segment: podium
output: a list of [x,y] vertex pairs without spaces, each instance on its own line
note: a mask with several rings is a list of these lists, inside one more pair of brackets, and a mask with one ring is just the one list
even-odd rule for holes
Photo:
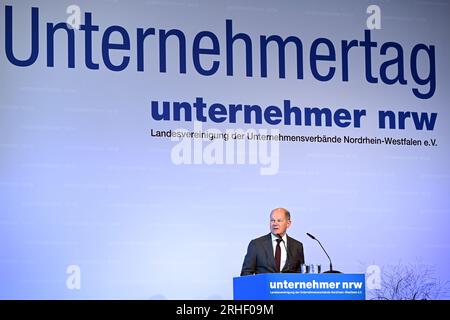
[[268,274],[261,274],[236,277],[233,278],[233,294],[234,300],[365,300],[365,274],[338,274],[334,273],[318,274],[278,273],[272,273]]

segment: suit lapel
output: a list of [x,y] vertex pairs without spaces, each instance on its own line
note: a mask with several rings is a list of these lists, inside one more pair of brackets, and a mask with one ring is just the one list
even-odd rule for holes
[[289,236],[287,236],[287,244],[286,242],[287,249],[287,253],[286,262],[284,266],[282,271],[287,271],[287,270],[290,265],[290,261],[291,257],[293,257],[294,252],[293,251],[294,249],[292,244],[294,244]]
[[271,234],[269,233],[266,237],[265,241],[264,242],[264,249],[266,254],[267,260],[270,266],[275,270],[275,258],[274,258],[272,242]]

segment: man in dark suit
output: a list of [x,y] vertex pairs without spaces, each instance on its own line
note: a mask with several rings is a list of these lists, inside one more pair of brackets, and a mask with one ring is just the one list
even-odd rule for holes
[[273,209],[270,215],[270,229],[271,233],[253,240],[249,244],[242,268],[241,272],[241,276],[262,273],[275,273],[279,272],[288,273],[296,273],[300,272],[300,267],[304,262],[304,255],[302,243],[286,235],[286,231],[291,225],[290,215],[289,211],[283,208]]

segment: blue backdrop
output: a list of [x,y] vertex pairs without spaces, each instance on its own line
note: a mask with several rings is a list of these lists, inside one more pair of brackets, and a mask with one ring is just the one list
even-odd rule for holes
[[[450,129],[449,96],[449,3],[433,1],[400,1],[379,3],[379,26],[374,11],[367,13],[370,1],[104,1],[1,1],[0,13],[0,298],[36,299],[232,299],[232,278],[239,274],[249,240],[269,232],[269,210],[279,206],[290,209],[293,223],[287,234],[304,242],[306,262],[327,265],[328,260],[316,243],[305,235],[305,231],[316,235],[327,248],[336,269],[349,273],[365,273],[368,266],[419,263],[435,269],[437,278],[448,281],[449,246]],[[259,122],[257,112],[236,111],[235,122],[230,116],[234,107],[258,105],[263,112],[273,105],[283,112],[285,99],[302,112],[296,125],[293,113],[290,125],[275,109]],[[179,132],[242,133],[244,138],[203,140],[199,137],[166,137],[179,128]],[[313,137],[313,141],[272,141],[247,139],[249,133],[291,137]],[[348,126],[338,126],[334,118],[329,126],[325,121],[339,109],[349,110]],[[392,111],[396,124],[380,126],[379,111]],[[151,103],[161,115],[165,101],[171,119],[158,120]],[[354,124],[354,109],[366,110],[359,127]],[[308,125],[306,121],[307,108],[319,108]],[[322,142],[318,138],[341,137],[341,142]],[[410,112],[401,129],[399,112]],[[417,127],[419,116],[431,121]],[[202,109],[207,121],[196,121]],[[285,75],[279,72],[285,55]],[[206,106],[193,105],[201,97]],[[399,139],[395,145],[383,139]],[[281,118],[279,125],[269,123]]]

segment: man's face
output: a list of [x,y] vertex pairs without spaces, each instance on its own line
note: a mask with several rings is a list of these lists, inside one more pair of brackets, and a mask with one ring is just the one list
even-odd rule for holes
[[270,226],[271,232],[275,235],[277,235],[284,236],[291,223],[291,222],[287,220],[285,213],[283,210],[276,210],[271,213],[270,218]]

